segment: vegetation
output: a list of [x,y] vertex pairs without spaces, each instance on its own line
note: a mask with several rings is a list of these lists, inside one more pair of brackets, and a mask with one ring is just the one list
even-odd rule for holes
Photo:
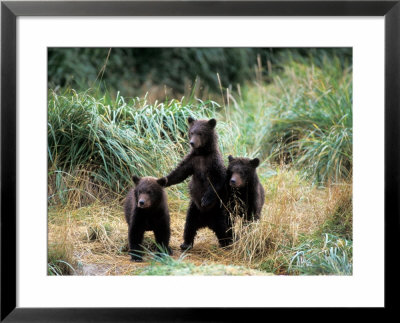
[[53,92],[49,93],[48,124],[48,158],[49,166],[49,197],[52,201],[70,201],[69,197],[75,196],[86,200],[101,196],[111,192],[124,193],[130,187],[132,174],[152,176],[160,176],[172,165],[176,164],[187,149],[186,141],[187,117],[208,117],[214,110],[215,102],[202,102],[196,105],[190,104],[185,105],[180,101],[172,100],[165,103],[149,105],[146,100],[135,99],[125,102],[124,98],[119,96],[114,101],[106,95],[98,99],[86,92],[79,94],[69,89],[62,95],[58,95]]
[[317,239],[305,241],[294,248],[296,252],[291,260],[288,271],[294,273],[312,275],[324,274],[347,275],[352,275],[352,243],[351,241],[339,238],[330,234],[325,234],[323,241]]
[[314,177],[317,182],[325,182],[331,180],[337,181],[349,177],[352,169],[352,77],[350,68],[345,69],[341,75],[337,75],[341,65],[338,59],[326,61],[326,68],[322,70],[315,68],[306,68],[300,63],[291,64],[283,75],[284,79],[289,76],[289,80],[281,79],[281,84],[293,83],[292,87],[281,88],[281,99],[277,107],[271,131],[268,140],[271,150],[272,157],[287,163],[292,162],[307,174]]
[[[149,91],[151,97],[162,101],[166,98],[178,98],[195,90],[196,97],[204,98],[213,93],[219,93],[221,83],[226,88],[236,84],[243,84],[253,79],[257,59],[277,68],[282,68],[288,55],[298,60],[312,56],[313,63],[318,67],[324,66],[323,56],[337,57],[343,63],[351,59],[351,50],[347,48],[283,49],[275,48],[109,48],[48,48],[48,79],[50,88],[72,88],[81,92],[91,88],[101,89],[102,92],[107,91],[115,95],[119,90],[126,97],[132,97],[141,96]],[[266,67],[263,71],[263,76],[268,76],[269,71]]]
[[224,265],[220,264],[200,265],[196,265],[190,262],[184,262],[185,254],[182,254],[177,260],[166,254],[160,256],[150,252],[147,253],[151,256],[150,261],[150,265],[142,269],[138,270],[134,274],[145,275],[173,275],[177,276],[188,275],[266,275],[265,272],[250,269],[242,266]]
[[[158,102],[150,100],[148,96],[129,98],[97,88],[83,91],[72,90],[68,87],[49,90],[48,107],[48,136],[49,274],[139,274],[143,275],[208,274],[319,274],[352,275],[352,88],[351,51],[341,50],[282,50],[273,52],[273,56],[255,56],[256,66],[253,79],[228,87],[216,73],[218,88],[208,99],[199,99],[195,88],[185,97]],[[260,222],[244,223],[239,219],[234,219],[235,242],[230,248],[222,249],[217,247],[217,240],[209,230],[201,230],[195,240],[195,248],[184,255],[179,252],[188,201],[187,182],[167,189],[171,219],[171,244],[175,254],[171,257],[157,257],[151,252],[152,234],[147,232],[144,241],[150,263],[132,264],[127,256],[127,227],[123,216],[122,201],[131,185],[131,175],[162,176],[169,172],[189,150],[187,142],[187,116],[198,118],[216,118],[220,149],[226,159],[229,154],[236,156],[259,157],[262,162],[257,171],[266,192],[266,200]]]
[[[51,226],[51,230],[49,230],[48,237],[49,242],[48,245],[48,262],[47,269],[48,275],[69,275],[75,272],[74,266],[73,251],[73,247],[70,243],[70,232],[64,222],[62,222],[61,225],[55,226]],[[52,224],[49,222],[49,226]]]

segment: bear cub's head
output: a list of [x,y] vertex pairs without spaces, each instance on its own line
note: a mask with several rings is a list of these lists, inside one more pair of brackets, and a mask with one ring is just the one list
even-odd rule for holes
[[209,146],[213,143],[216,135],[214,129],[216,125],[216,119],[204,120],[196,120],[191,117],[188,118],[189,128],[189,141],[190,145],[193,149],[197,149]]
[[135,184],[135,195],[138,208],[145,209],[151,208],[159,205],[164,196],[163,197],[164,192],[163,188],[166,184],[166,179],[164,178],[157,179],[153,177],[145,177],[141,178],[134,175],[132,178]]
[[260,163],[258,158],[251,159],[247,158],[235,158],[229,155],[228,160],[229,160],[228,173],[229,186],[236,188],[241,188],[247,185],[256,174],[256,169]]

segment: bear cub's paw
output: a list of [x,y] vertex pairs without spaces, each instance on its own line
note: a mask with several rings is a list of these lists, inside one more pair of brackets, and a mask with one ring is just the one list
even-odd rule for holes
[[131,255],[131,261],[136,262],[143,262],[143,259],[142,258],[137,256]]
[[190,244],[183,243],[180,245],[180,249],[183,251],[190,250],[193,246],[194,245]]
[[231,249],[232,245],[231,247],[233,241],[231,240],[233,239],[228,238],[226,239],[221,239],[219,242],[220,247],[228,249]]
[[166,186],[168,182],[168,181],[166,177],[162,177],[162,178],[157,179],[157,183],[162,187],[166,187]]

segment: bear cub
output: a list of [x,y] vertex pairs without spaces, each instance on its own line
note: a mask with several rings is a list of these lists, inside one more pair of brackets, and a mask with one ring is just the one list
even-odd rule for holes
[[189,128],[189,142],[191,150],[174,170],[168,175],[164,177],[167,183],[166,186],[174,185],[182,182],[191,175],[191,180],[189,184],[189,188],[191,200],[187,212],[183,238],[184,242],[180,246],[181,250],[186,250],[192,247],[198,229],[207,227],[214,231],[218,239],[221,246],[227,246],[231,241],[228,216],[221,205],[226,202],[227,197],[226,178],[226,171],[221,154],[218,147],[217,136],[215,131],[216,119],[204,120],[196,120],[190,117],[188,118]]
[[235,158],[229,155],[228,160],[229,162],[227,174],[227,179],[230,189],[228,206],[232,214],[238,214],[248,221],[253,220],[259,220],[261,212],[264,203],[265,197],[264,189],[260,183],[256,171],[259,164],[259,159],[257,158],[252,159],[246,158]]
[[167,197],[163,187],[167,182],[163,179],[158,179],[151,177],[145,177],[141,178],[133,176],[133,180],[136,187],[130,190],[125,201],[125,218],[128,224],[128,234],[129,250],[132,260],[137,261],[142,261],[141,250],[141,246],[145,231],[153,231],[156,242],[163,251],[167,250],[169,254],[173,254],[169,246],[170,234],[170,219],[167,201]]

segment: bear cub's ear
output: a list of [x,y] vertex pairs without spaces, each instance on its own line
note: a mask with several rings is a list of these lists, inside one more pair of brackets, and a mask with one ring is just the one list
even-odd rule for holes
[[165,187],[168,181],[166,177],[163,177],[158,179],[157,178],[157,182],[160,186]]
[[255,168],[257,168],[259,166],[259,162],[260,162],[258,158],[254,158],[254,159],[250,161],[250,165]]
[[216,119],[212,118],[214,119],[210,119],[208,122],[208,124],[212,127],[210,128],[214,128],[215,127],[217,122]]
[[231,162],[234,160],[234,157],[231,155],[228,156],[228,161]]
[[132,177],[133,181],[135,184],[136,185],[139,183],[141,178],[137,176],[133,175]]
[[191,117],[187,117],[189,118],[187,119],[189,124],[193,123],[193,122],[196,120]]

